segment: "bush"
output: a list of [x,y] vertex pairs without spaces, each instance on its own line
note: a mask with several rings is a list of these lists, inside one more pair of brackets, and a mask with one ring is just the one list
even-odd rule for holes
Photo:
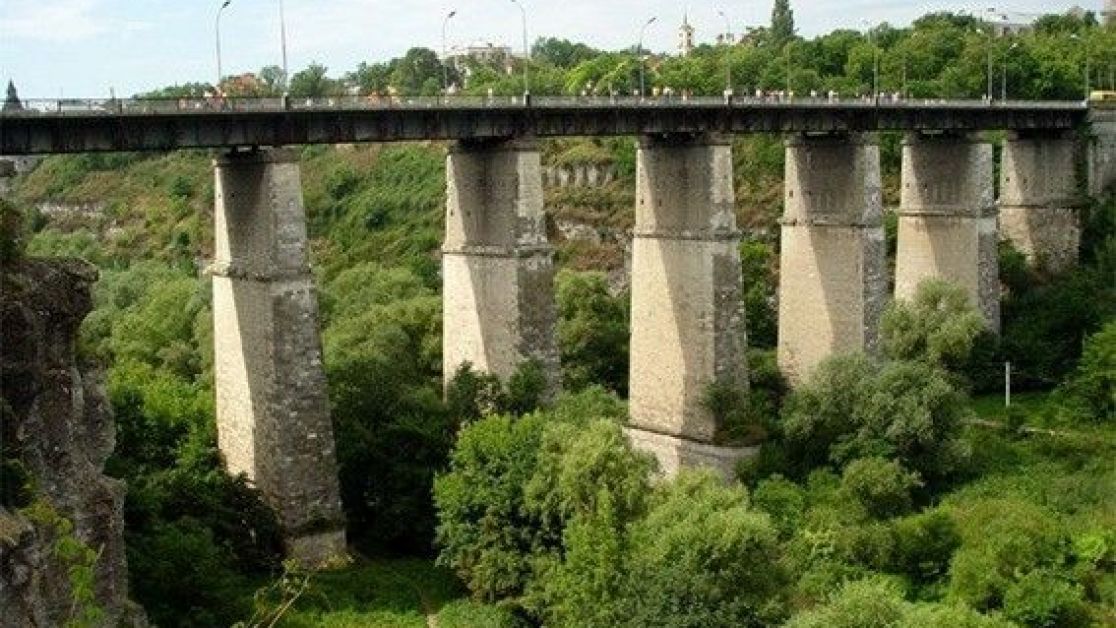
[[1086,340],[1081,360],[1071,379],[1062,386],[1060,393],[1069,401],[1080,408],[1080,413],[1088,420],[1096,422],[1116,422],[1116,319],[1107,323],[1103,329]]
[[541,414],[533,414],[519,419],[494,415],[463,427],[451,455],[449,471],[437,477],[434,484],[434,496],[437,512],[436,540],[440,548],[439,562],[453,570],[477,598],[487,601],[518,597],[529,583],[533,552],[554,550],[554,540],[547,541],[541,536],[542,523],[526,506],[523,489],[533,476],[546,420]]
[[806,497],[804,491],[796,484],[780,476],[776,475],[759,482],[753,493],[752,498],[756,507],[770,515],[775,526],[783,539],[788,538],[798,531],[802,517],[806,508]]
[[952,556],[962,542],[955,523],[948,513],[935,509],[894,521],[893,528],[895,543],[895,554],[892,569],[896,572],[905,574],[916,584],[927,584],[937,581],[947,574]]
[[1010,628],[1013,624],[997,617],[986,616],[966,607],[932,603],[912,604],[904,599],[902,587],[895,581],[883,577],[847,583],[834,595],[826,605],[795,616],[786,626],[790,628],[860,628],[866,626],[892,626],[896,628]]
[[1003,605],[1005,617],[1023,625],[1036,628],[1071,627],[1089,625],[1089,619],[1083,604],[1083,592],[1081,587],[1044,570],[1036,570],[1022,577],[1007,589]]
[[655,465],[653,457],[633,451],[619,424],[587,415],[579,422],[559,422],[548,425],[542,440],[533,476],[525,487],[526,508],[541,521],[546,531],[559,532],[571,521],[582,516],[588,516],[601,510],[600,500],[606,499],[615,518],[624,524],[643,514],[650,489],[650,477]]
[[908,605],[903,598],[903,590],[896,582],[882,578],[849,583],[843,586],[824,606],[795,616],[786,624],[787,628],[861,628],[865,626],[895,626],[901,621]]
[[26,232],[23,215],[12,203],[5,198],[0,198],[0,263],[6,268],[18,260],[23,254],[25,243]]
[[1056,518],[1045,509],[1025,501],[1004,498],[980,500],[969,504],[952,506],[950,510],[959,522],[962,544],[950,562],[949,589],[952,596],[980,610],[1000,608],[1010,587],[1024,574],[1062,562],[1068,549],[1068,543]]
[[892,457],[928,481],[936,481],[957,472],[967,459],[968,451],[959,437],[964,419],[970,414],[963,396],[955,390],[944,373],[929,364],[921,362],[897,362],[881,366],[862,356],[838,356],[823,361],[808,382],[789,397],[783,413],[783,427],[790,454],[800,474],[825,460],[839,467],[859,457]]
[[535,577],[530,588],[528,605],[536,615],[555,625],[613,625],[622,620],[616,600],[621,596],[627,543],[624,533],[629,523],[644,514],[650,489],[650,475],[654,462],[647,455],[634,452],[616,422],[594,419],[586,426],[562,423],[552,424],[546,432],[535,475],[527,486],[527,500],[530,509],[537,513],[549,538],[560,541],[561,553],[538,553],[535,558]]
[[870,515],[879,519],[884,519],[907,513],[912,507],[912,490],[922,485],[917,473],[907,472],[898,462],[876,457],[859,459],[852,462],[845,468],[842,478],[842,490],[855,500]]
[[161,523],[139,534],[132,530],[128,532],[128,560],[132,593],[143,606],[153,624],[164,626],[203,627],[229,626],[250,613],[251,608],[245,593],[251,590],[249,581],[230,567],[230,558],[213,537],[209,529],[201,523],[187,518],[173,523]]
[[777,532],[767,515],[753,510],[743,489],[724,485],[723,480],[707,473],[684,473],[673,482],[660,487],[656,492],[646,517],[632,524],[630,531],[626,594],[621,606],[624,610],[622,626],[761,626],[777,621],[783,612],[778,596],[787,582],[778,562]]
[[919,285],[912,302],[895,301],[885,310],[880,327],[881,342],[886,356],[896,360],[924,360],[932,364],[955,370],[964,365],[973,348],[976,339],[986,327],[986,323],[970,302],[968,294],[961,288],[940,280],[928,280]]
[[563,377],[563,385],[566,390],[577,391],[594,384],[602,385],[625,397],[628,389],[629,328],[628,299],[609,294],[605,276],[600,273],[577,273],[563,270],[557,277],[558,335]]

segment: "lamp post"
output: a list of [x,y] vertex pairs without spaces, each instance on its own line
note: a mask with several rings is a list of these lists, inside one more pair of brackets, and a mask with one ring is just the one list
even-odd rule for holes
[[[732,95],[732,84],[731,63],[728,55],[726,53],[725,60],[725,75],[726,73],[725,96],[727,97]],[[724,19],[726,27],[725,36],[725,42],[727,46],[731,48],[732,44],[732,31],[731,22],[724,10],[718,9],[718,14]]]
[[792,87],[792,67],[791,48],[792,42],[788,41],[785,45],[786,69],[786,92],[785,96],[788,101],[791,99]]
[[528,104],[530,92],[529,77],[530,50],[528,45],[527,16],[526,10],[521,0],[509,0],[520,9],[522,20],[522,36],[524,52],[524,94],[525,104]]
[[289,73],[286,35],[284,1],[278,0],[280,23],[281,48],[283,72],[283,90],[285,95],[288,91],[290,75]]
[[873,50],[873,73],[872,88],[873,100],[878,102],[880,90],[880,60],[879,47],[877,44],[875,36],[875,28],[869,21],[865,20],[862,22],[868,27],[867,32],[870,45]]
[[221,17],[225,9],[230,6],[232,0],[224,0],[219,8],[216,16],[215,25],[216,51],[217,75],[217,80],[215,84],[215,90],[218,96],[221,94],[221,85],[223,77],[222,58],[221,44],[220,23]]
[[447,34],[448,24],[450,20],[456,16],[457,10],[451,10],[444,18],[442,29],[442,37],[443,91],[444,96],[448,96],[449,82],[448,57]]
[[1088,41],[1079,34],[1075,33],[1070,36],[1070,38],[1081,42],[1084,49],[1085,64],[1084,99],[1088,101],[1091,89],[1091,73]]
[[657,16],[649,18],[641,29],[640,36],[637,48],[637,53],[639,57],[639,79],[640,83],[639,96],[640,100],[644,99],[645,87],[645,64],[643,46],[645,35],[647,28],[657,21]]
[[1020,43],[1016,42],[1009,46],[1004,55],[1002,70],[1001,101],[1006,102],[1008,97],[1007,81],[1008,65],[1008,57],[1011,51],[1017,49]]

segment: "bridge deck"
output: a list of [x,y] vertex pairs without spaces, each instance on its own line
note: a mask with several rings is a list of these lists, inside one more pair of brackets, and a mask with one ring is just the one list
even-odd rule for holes
[[800,132],[896,131],[1066,130],[1085,123],[1089,106],[1081,102],[900,101],[896,102],[746,99],[672,99],[650,100],[619,99],[536,98],[528,105],[517,99],[348,99],[284,100],[277,99],[203,100],[30,101],[23,111],[0,113],[0,155],[17,155],[109,151],[159,151],[179,149],[424,140],[476,140],[518,137],[599,136],[710,132],[731,134]]

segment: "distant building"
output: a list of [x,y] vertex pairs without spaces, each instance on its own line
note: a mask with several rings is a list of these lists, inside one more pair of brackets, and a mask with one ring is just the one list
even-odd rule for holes
[[684,57],[688,56],[694,48],[694,41],[695,29],[688,23],[688,12],[684,16],[682,24],[679,30],[679,45],[678,43],[679,54]]
[[997,37],[1005,37],[1023,34],[1031,31],[1033,25],[1031,19],[1023,19],[1014,16],[1008,13],[999,12],[990,10],[987,19],[992,29],[993,34]]
[[1109,26],[1116,25],[1116,0],[1106,0],[1103,15],[1104,23]]
[[6,91],[6,96],[1,110],[6,113],[8,112],[21,111],[23,107],[13,82],[10,79]]
[[462,49],[456,49],[446,60],[466,76],[470,75],[473,67],[478,65],[498,68],[508,74],[513,73],[516,56],[511,47],[502,45],[498,46],[491,43],[471,45]]

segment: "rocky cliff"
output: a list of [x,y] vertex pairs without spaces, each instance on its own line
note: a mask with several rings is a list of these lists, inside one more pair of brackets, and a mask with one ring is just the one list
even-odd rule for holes
[[0,436],[4,467],[0,527],[0,628],[73,625],[92,626],[143,625],[142,611],[128,600],[122,513],[124,486],[102,474],[103,464],[114,447],[114,427],[97,372],[80,365],[75,351],[78,327],[91,308],[91,284],[97,279],[96,269],[80,261],[7,260],[0,267]]

